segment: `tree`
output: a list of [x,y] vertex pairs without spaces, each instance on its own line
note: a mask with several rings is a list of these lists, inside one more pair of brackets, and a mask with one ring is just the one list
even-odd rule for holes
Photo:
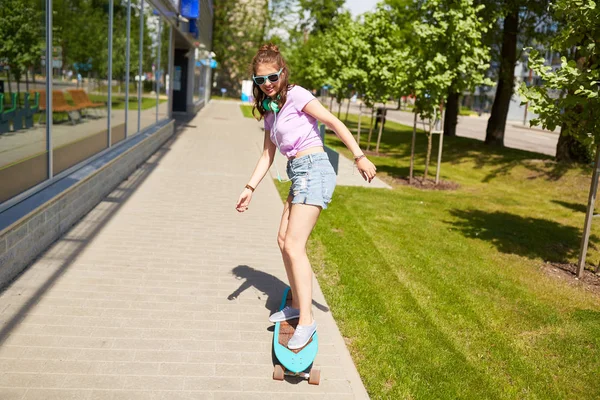
[[584,267],[595,197],[598,183],[600,164],[600,48],[600,9],[593,0],[557,0],[553,7],[556,20],[560,22],[560,29],[554,42],[555,48],[570,56],[570,61],[563,55],[561,67],[555,71],[544,63],[544,60],[537,51],[532,51],[529,59],[532,68],[542,79],[544,86],[527,87],[523,84],[520,89],[521,94],[528,100],[533,111],[539,114],[539,118],[530,122],[534,124],[541,123],[543,127],[553,130],[557,126],[562,125],[561,137],[570,137],[587,146],[596,146],[596,164],[592,180],[577,275],[581,276]]
[[[391,10],[390,16],[392,23],[397,26],[397,34],[399,35],[395,42],[403,44],[403,48],[418,48],[418,35],[415,35],[413,23],[420,18],[421,9],[425,0],[385,0],[385,4],[389,6]],[[400,92],[395,94],[398,99],[398,110],[401,109],[401,101],[402,97],[412,94],[404,91],[406,88],[402,87]],[[402,62],[402,60],[398,60],[398,62]]]
[[366,80],[366,73],[358,67],[359,60],[368,50],[366,43],[361,39],[362,31],[359,23],[353,20],[349,13],[341,13],[336,18],[330,29],[310,36],[306,42],[298,44],[288,55],[287,59],[293,73],[293,82],[301,85],[310,89],[317,89],[327,86],[334,95],[339,105],[338,112],[338,118],[341,112],[341,103],[344,98],[349,98],[354,90],[360,86],[360,82]]
[[[600,143],[599,109],[600,101],[597,94],[600,87],[599,45],[600,29],[599,23],[600,13],[594,1],[588,0],[575,0],[567,2],[560,0],[554,5],[555,19],[561,27],[553,44],[555,49],[563,53],[561,67],[555,71],[545,64],[538,51],[533,50],[529,57],[530,66],[542,78],[543,86],[526,87],[522,85],[519,92],[530,101],[530,108],[540,115],[538,119],[532,120],[532,124],[541,123],[543,127],[553,130],[557,126],[562,126],[561,139],[570,138],[586,147]],[[572,161],[576,156],[568,152],[573,151],[559,141],[557,148],[557,159],[564,161]]]
[[357,67],[361,57],[367,49],[365,44],[362,40],[360,28],[359,24],[354,21],[349,13],[342,13],[336,17],[331,28],[315,39],[321,43],[318,62],[325,74],[325,83],[329,85],[333,93],[340,108],[338,108],[338,119],[340,115],[341,104],[344,98],[349,98],[354,87],[358,86],[360,81],[365,79],[365,75],[364,71]]
[[[325,85],[328,77],[328,71],[325,70],[323,59],[323,54],[325,51],[326,44],[322,41],[320,36],[316,35],[309,38],[306,43],[298,43],[294,46],[290,46],[284,49],[283,54],[287,62],[291,72],[291,79],[290,83],[297,84],[309,89],[317,89]],[[306,61],[311,59],[311,63]]]
[[[97,4],[89,0],[53,0],[53,46],[60,47],[62,54],[63,68],[73,67],[78,72],[74,65],[86,65],[83,72],[87,72],[88,77],[100,75],[105,78],[107,74],[107,62],[108,30],[108,2]],[[80,17],[85,14],[85,19]]]
[[265,38],[269,11],[268,0],[247,1],[239,0],[223,0],[214,3],[213,42],[213,47],[218,65],[215,74],[218,88],[226,88],[229,94],[238,95],[241,91],[241,81],[249,78],[249,66],[254,55]]
[[485,144],[497,146],[504,146],[504,133],[511,99],[514,92],[514,71],[517,61],[521,56],[522,48],[536,41],[540,41],[545,33],[539,30],[547,22],[548,12],[547,12],[549,0],[504,0],[500,2],[496,0],[478,0],[479,4],[485,5],[488,11],[487,15],[494,21],[498,20],[498,23],[502,25],[502,41],[499,61],[498,82],[490,117],[487,124]]
[[300,27],[303,32],[322,33],[324,32],[332,26],[332,22],[339,14],[340,9],[344,4],[346,0],[298,0],[301,20]]
[[491,80],[485,78],[489,67],[489,60],[490,56],[489,47],[484,44],[483,37],[492,25],[481,17],[482,12],[486,7],[482,5],[476,6],[473,1],[448,1],[440,4],[441,11],[445,13],[442,25],[447,24],[447,31],[445,35],[441,32],[437,42],[438,50],[446,55],[448,60],[448,69],[457,71],[450,85],[446,99],[443,131],[445,136],[456,136],[456,126],[458,121],[459,99],[464,91],[473,91],[477,85],[492,85]]
[[[363,94],[363,98],[366,105],[371,108],[378,102],[386,103],[388,98],[398,93],[406,78],[404,61],[407,57],[407,51],[402,41],[398,25],[394,23],[395,10],[389,6],[379,5],[375,12],[365,14],[362,29],[362,35],[365,45],[358,63],[358,68],[363,71],[363,79],[359,81],[357,87]],[[373,109],[372,109],[371,121],[367,143],[367,151],[369,148],[372,134],[373,120]],[[383,122],[379,130],[375,152],[379,152],[380,141],[383,131]]]
[[[425,179],[427,179],[428,167],[431,154],[432,129],[436,120],[440,119],[440,106],[449,94],[462,90],[471,89],[480,84],[488,83],[484,75],[489,67],[487,63],[489,56],[487,49],[482,43],[482,34],[487,28],[478,15],[484,6],[475,6],[473,0],[427,0],[422,3],[420,18],[414,22],[414,29],[417,36],[417,46],[407,55],[408,77],[407,82],[416,99],[414,111],[415,115],[413,134],[413,149],[411,153],[411,162],[410,179],[412,179],[412,166],[414,158],[414,139],[416,131],[417,114],[422,118],[430,121],[427,128],[428,142],[425,170]],[[441,158],[441,142],[438,158],[438,177]]]
[[11,73],[17,82],[17,92],[20,93],[20,82],[23,74],[39,60],[43,44],[42,40],[43,36],[43,27],[39,23],[43,18],[40,12],[22,0],[2,0],[0,7],[0,60],[5,60],[9,67],[8,78],[8,86],[9,92],[12,91],[10,80]]

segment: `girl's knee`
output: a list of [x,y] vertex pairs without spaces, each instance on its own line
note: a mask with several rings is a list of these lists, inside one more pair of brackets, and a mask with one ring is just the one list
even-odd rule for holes
[[289,259],[294,259],[302,256],[305,252],[304,246],[302,246],[297,243],[296,243],[288,238],[287,237],[284,241],[282,251]]
[[283,253],[284,252],[285,242],[285,235],[279,234],[278,234],[277,238],[277,242],[281,252]]

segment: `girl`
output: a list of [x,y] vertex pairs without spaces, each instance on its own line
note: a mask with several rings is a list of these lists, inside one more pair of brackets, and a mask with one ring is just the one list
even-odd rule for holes
[[321,104],[310,92],[300,86],[288,84],[289,74],[287,66],[277,47],[271,43],[262,46],[252,60],[254,107],[260,114],[259,120],[264,117],[265,134],[263,152],[248,183],[242,192],[236,206],[238,213],[247,210],[254,191],[269,169],[274,159],[276,148],[288,158],[287,173],[292,183],[284,208],[278,234],[278,241],[292,294],[292,305],[270,316],[270,322],[300,318],[295,333],[287,345],[291,349],[299,349],[306,345],[316,330],[316,324],[311,313],[312,297],[312,270],[306,252],[306,244],[322,209],[326,209],[331,200],[336,183],[336,175],[324,149],[319,133],[317,121],[321,122],[334,131],[352,153],[356,164],[363,178],[369,182],[375,177],[376,168],[361,151],[347,127],[326,109]]

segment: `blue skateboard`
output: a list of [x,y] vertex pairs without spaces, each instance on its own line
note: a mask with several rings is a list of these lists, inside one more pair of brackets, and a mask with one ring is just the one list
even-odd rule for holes
[[[320,381],[320,370],[312,368],[318,349],[318,336],[316,332],[311,339],[303,348],[296,350],[291,350],[287,348],[287,344],[293,335],[296,327],[298,323],[298,319],[275,323],[273,342],[274,353],[279,363],[274,366],[273,380],[284,380],[284,375],[300,377],[308,380],[309,384],[318,385]],[[283,309],[288,301],[292,301],[287,297],[291,288],[287,287],[284,292],[280,308],[279,310]]]

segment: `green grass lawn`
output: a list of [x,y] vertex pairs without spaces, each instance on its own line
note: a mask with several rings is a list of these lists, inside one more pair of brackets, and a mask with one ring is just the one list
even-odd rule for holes
[[[313,268],[371,398],[410,399],[600,399],[600,296],[574,284],[574,279],[559,279],[544,272],[545,262],[576,262],[591,174],[591,169],[559,165],[544,155],[509,149],[491,149],[479,141],[463,138],[444,138],[442,178],[461,185],[454,191],[420,190],[400,184],[398,179],[408,176],[411,128],[388,121],[383,137],[380,155],[370,157],[377,166],[380,177],[393,185],[393,190],[346,187],[337,187],[331,207],[322,214],[308,245]],[[588,261],[597,264],[600,259],[600,221],[595,224]],[[426,137],[419,133],[417,143],[416,175],[422,175]],[[327,144],[350,157],[349,153],[335,136],[327,135]],[[283,199],[290,185],[276,183]],[[355,130],[358,116],[351,116],[347,126]]]
[[[254,118],[254,116],[252,114],[252,110],[253,106],[243,104],[245,105],[240,105],[241,110],[244,116],[248,118]],[[258,115],[258,112],[257,113]]]
[[[124,95],[122,96],[112,96],[112,110],[125,110],[125,99]],[[142,97],[141,109],[145,110],[156,106],[156,97]],[[108,97],[104,95],[95,95],[93,94],[88,96],[92,102],[101,102],[105,103],[108,101]],[[129,110],[137,109],[138,102],[137,97],[130,96],[129,103]],[[166,99],[159,98],[159,103],[163,103],[167,101]]]
[[459,111],[459,115],[464,116],[474,116],[478,115],[478,112],[470,109],[461,107]]

